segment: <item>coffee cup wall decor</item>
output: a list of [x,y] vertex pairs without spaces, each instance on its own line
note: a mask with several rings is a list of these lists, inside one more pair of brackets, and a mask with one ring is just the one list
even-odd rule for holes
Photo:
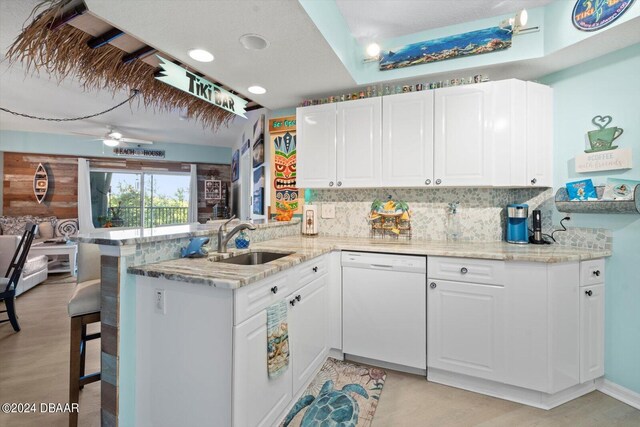
[[592,123],[599,129],[587,132],[587,134],[591,148],[586,150],[585,153],[590,153],[615,149],[618,147],[613,145],[614,141],[623,134],[623,129],[619,127],[606,127],[612,123],[612,116],[603,116],[597,115],[592,118]]

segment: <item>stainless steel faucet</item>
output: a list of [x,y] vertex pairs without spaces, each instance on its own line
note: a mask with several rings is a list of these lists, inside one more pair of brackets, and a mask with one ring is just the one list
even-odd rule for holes
[[228,241],[237,233],[244,229],[255,230],[256,228],[253,224],[249,223],[241,223],[234,227],[230,232],[226,233],[226,227],[228,223],[237,218],[235,214],[232,217],[219,227],[218,234],[218,253],[226,253]]

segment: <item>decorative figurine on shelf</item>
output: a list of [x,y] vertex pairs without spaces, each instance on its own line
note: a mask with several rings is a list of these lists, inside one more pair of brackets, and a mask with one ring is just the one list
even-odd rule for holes
[[371,237],[383,237],[389,236],[397,238],[400,237],[411,239],[411,212],[407,203],[403,201],[394,201],[390,194],[386,202],[377,199],[372,203],[370,213],[367,219],[371,227]]
[[206,257],[208,254],[208,249],[204,245],[208,244],[210,240],[208,237],[196,237],[190,239],[188,246],[181,249],[181,258],[197,258]]
[[597,115],[592,118],[592,123],[599,129],[597,130],[589,131],[587,134],[591,148],[585,150],[585,153],[590,153],[611,150],[618,148],[617,146],[613,146],[613,141],[623,134],[623,128],[615,127],[606,128],[612,121],[612,116],[603,116]]

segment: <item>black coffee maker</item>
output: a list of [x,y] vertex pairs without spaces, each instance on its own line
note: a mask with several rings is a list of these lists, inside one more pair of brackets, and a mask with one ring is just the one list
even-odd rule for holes
[[533,228],[532,226],[533,234],[529,238],[529,242],[532,244],[550,244],[550,242],[545,240],[542,233],[542,216],[540,210],[537,209],[532,211],[532,222]]

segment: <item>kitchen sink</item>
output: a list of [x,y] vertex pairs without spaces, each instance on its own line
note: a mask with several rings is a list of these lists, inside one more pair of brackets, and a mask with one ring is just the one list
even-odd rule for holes
[[255,251],[257,252],[252,252],[234,256],[224,259],[220,260],[216,262],[235,264],[240,265],[256,265],[265,264],[289,255],[294,252],[280,253],[264,251]]

